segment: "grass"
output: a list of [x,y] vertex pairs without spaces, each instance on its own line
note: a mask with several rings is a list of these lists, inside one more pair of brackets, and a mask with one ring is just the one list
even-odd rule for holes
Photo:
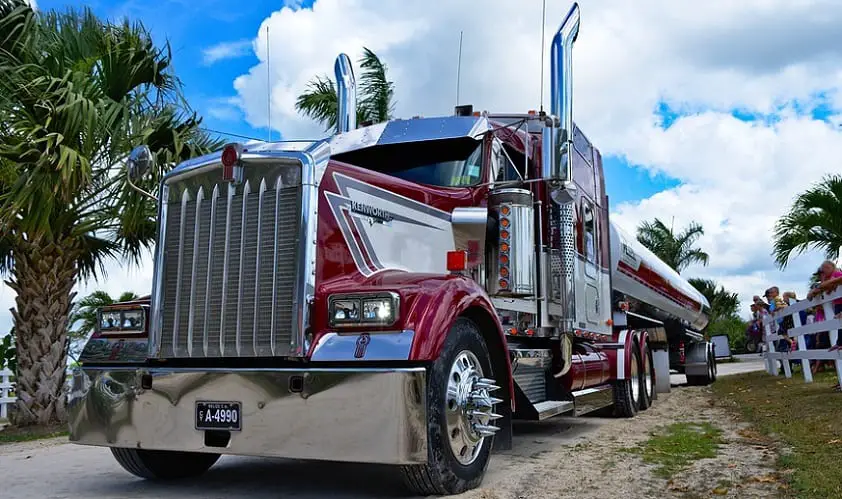
[[830,390],[836,381],[833,373],[820,373],[814,377],[814,383],[806,384],[798,373],[789,380],[762,372],[742,375],[719,378],[713,386],[714,393],[734,410],[738,411],[761,434],[773,437],[784,445],[786,450],[779,459],[777,465],[789,478],[789,485],[794,495],[800,498],[819,498],[842,497],[842,394]]
[[705,458],[712,458],[716,456],[721,440],[722,431],[711,424],[706,422],[701,423],[688,422],[674,424],[656,429],[648,440],[638,446],[625,450],[641,455],[644,462],[657,465],[653,473],[657,476],[668,479],[684,469],[688,468],[694,461]]
[[49,426],[36,426],[20,428],[16,427],[7,427],[0,431],[0,445],[5,444],[31,441],[52,438],[67,436],[68,434],[67,429],[65,425],[53,425]]

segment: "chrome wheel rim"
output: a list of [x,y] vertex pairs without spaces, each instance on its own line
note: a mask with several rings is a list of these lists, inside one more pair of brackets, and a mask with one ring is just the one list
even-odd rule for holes
[[633,354],[631,356],[630,373],[630,377],[632,396],[633,400],[636,404],[639,399],[640,391],[640,381],[638,364],[637,355]]
[[449,372],[445,405],[447,436],[454,457],[461,464],[467,466],[476,461],[487,437],[493,436],[500,429],[490,423],[502,416],[493,412],[494,406],[503,400],[492,397],[489,393],[498,389],[493,380],[483,377],[483,370],[477,357],[472,351],[464,350],[456,356]]

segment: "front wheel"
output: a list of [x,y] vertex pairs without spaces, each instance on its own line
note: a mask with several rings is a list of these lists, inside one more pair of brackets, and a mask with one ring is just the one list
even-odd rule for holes
[[424,465],[403,466],[402,470],[405,483],[417,495],[458,494],[479,486],[482,481],[490,458],[493,436],[499,429],[492,423],[501,416],[494,413],[494,406],[503,401],[491,396],[490,392],[500,388],[493,382],[490,356],[486,345],[475,323],[467,318],[458,318],[449,332],[440,355],[430,368],[427,395],[428,462]]
[[168,451],[162,451],[128,448],[111,448],[112,453],[119,464],[127,471],[141,478],[152,480],[171,480],[196,477],[201,475],[214,465],[219,458],[220,454]]

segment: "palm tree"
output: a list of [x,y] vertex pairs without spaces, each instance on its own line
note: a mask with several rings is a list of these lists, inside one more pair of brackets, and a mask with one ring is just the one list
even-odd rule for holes
[[16,334],[17,368],[17,424],[49,423],[64,416],[63,388],[65,376],[67,332],[77,281],[103,274],[106,259],[123,257],[136,261],[154,242],[156,208],[150,200],[127,187],[121,165],[132,146],[145,141],[156,154],[163,168],[143,184],[148,188],[173,162],[193,156],[219,144],[199,131],[200,121],[182,100],[179,81],[172,73],[169,47],[155,47],[147,30],[140,24],[102,22],[90,10],[35,13],[24,0],[0,1],[0,269],[17,298],[12,313]]
[[709,255],[698,248],[693,247],[695,243],[704,233],[703,227],[696,222],[692,222],[678,234],[674,233],[672,228],[666,226],[660,219],[655,218],[653,222],[644,222],[637,228],[637,240],[676,271],[679,273],[692,263],[708,264]]
[[[387,79],[387,67],[372,51],[364,47],[363,55],[359,61],[362,72],[358,81],[359,96],[357,103],[357,123],[371,122],[378,123],[391,119],[394,106],[393,100],[394,90],[394,83]],[[296,110],[304,115],[325,125],[325,129],[329,130],[335,127],[337,122],[338,104],[336,86],[333,80],[327,76],[317,76],[307,84],[307,90],[296,99]]]
[[779,219],[775,227],[773,253],[776,262],[781,269],[785,268],[791,258],[800,254],[809,249],[821,250],[826,258],[835,260],[839,257],[842,244],[842,175],[829,175],[807,190],[797,196],[789,211]]
[[716,282],[710,279],[690,278],[689,283],[697,289],[700,293],[706,297],[710,305],[710,323],[714,323],[721,319],[726,319],[732,317],[737,317],[740,305],[739,297],[737,293],[728,292],[722,285],[718,286]]
[[79,349],[95,330],[98,322],[97,314],[99,309],[105,306],[137,299],[137,295],[132,292],[123,292],[116,300],[104,291],[95,291],[75,304],[68,323],[70,327],[67,340],[68,346],[68,354],[74,361],[78,362]]

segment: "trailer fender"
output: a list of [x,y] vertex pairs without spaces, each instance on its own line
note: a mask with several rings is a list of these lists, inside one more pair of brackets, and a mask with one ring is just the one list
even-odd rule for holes
[[434,277],[406,292],[407,306],[404,319],[405,328],[415,330],[409,361],[434,361],[440,354],[446,337],[456,319],[461,316],[466,316],[476,322],[486,342],[492,360],[496,380],[500,386],[506,388],[508,398],[514,411],[514,388],[506,337],[495,310],[484,290],[474,281],[460,275],[453,275],[445,278]]
[[693,342],[685,345],[686,356],[685,357],[685,374],[690,375],[705,375],[708,370],[708,356],[713,354],[712,342]]
[[611,350],[609,350],[609,360],[613,352],[615,371],[614,376],[616,380],[623,380],[628,378],[630,375],[631,356],[636,348],[642,359],[644,345],[649,343],[649,337],[647,331],[629,330],[621,330],[618,334]]

